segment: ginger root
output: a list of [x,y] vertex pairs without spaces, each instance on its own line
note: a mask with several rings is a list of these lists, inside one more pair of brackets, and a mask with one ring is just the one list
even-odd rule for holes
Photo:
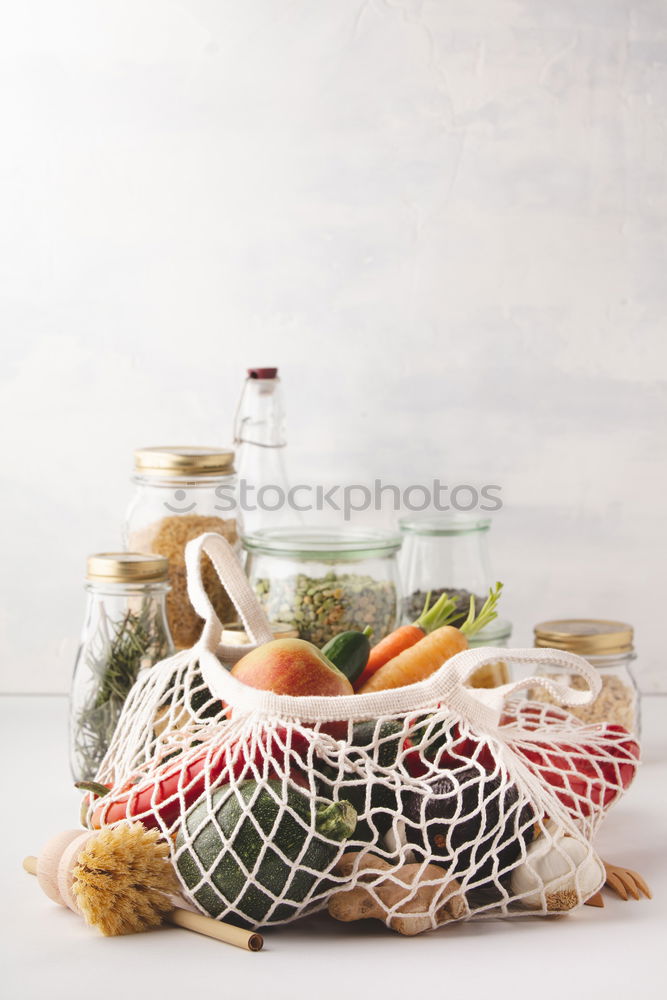
[[351,878],[356,876],[358,883],[353,889],[341,889],[330,897],[328,907],[331,917],[344,922],[372,918],[381,919],[387,927],[404,935],[415,935],[451,920],[463,918],[469,911],[459,883],[453,879],[449,879],[445,870],[434,864],[410,863],[395,867],[382,859],[367,852],[349,852],[341,857],[335,869],[337,874]]

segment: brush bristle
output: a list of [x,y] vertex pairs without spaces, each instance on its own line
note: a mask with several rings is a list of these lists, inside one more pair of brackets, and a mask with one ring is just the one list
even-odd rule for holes
[[97,927],[104,935],[111,936],[137,932],[160,926],[165,916],[174,908],[168,894],[178,892],[178,882],[169,858],[169,847],[160,837],[158,830],[146,830],[139,822],[104,828],[88,840],[77,860],[72,890],[79,908],[87,923]]

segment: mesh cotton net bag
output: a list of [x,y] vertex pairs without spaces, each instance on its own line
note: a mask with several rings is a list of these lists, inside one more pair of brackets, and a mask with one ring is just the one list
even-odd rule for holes
[[[425,682],[386,692],[332,698],[279,696],[242,685],[219,661],[238,659],[239,649],[219,647],[221,628],[200,581],[200,553],[209,555],[255,644],[271,639],[270,627],[231,549],[219,535],[209,533],[188,544],[189,597],[205,623],[199,643],[141,674],[128,700],[97,779],[113,790],[89,804],[87,822],[93,828],[133,818],[160,829],[169,842],[184,896],[203,912],[241,926],[256,927],[285,922],[326,907],[341,920],[375,915],[402,933],[413,934],[455,919],[572,911],[603,885],[604,871],[590,841],[605,811],[630,782],[637,763],[638,748],[622,728],[606,724],[585,725],[561,708],[517,697],[519,687],[540,686],[565,705],[582,705],[596,696],[600,681],[585,660],[560,650],[474,649],[456,655]],[[545,663],[583,676],[589,691],[562,687],[541,676],[491,690],[474,690],[465,685],[476,668],[502,658],[521,663]]]

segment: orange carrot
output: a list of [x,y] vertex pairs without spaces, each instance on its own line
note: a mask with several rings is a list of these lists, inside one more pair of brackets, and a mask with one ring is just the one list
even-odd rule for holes
[[421,615],[414,623],[402,626],[386,636],[371,649],[366,666],[354,685],[355,690],[360,690],[370,678],[389,661],[424,638],[425,635],[446,624],[457,609],[457,604],[444,593],[429,610],[430,592]]
[[400,627],[381,640],[376,646],[371,649],[367,663],[363,671],[354,685],[355,689],[359,689],[386,663],[424,638],[425,633],[421,628],[413,624],[409,624]]
[[468,647],[468,642],[465,634],[453,626],[446,625],[425,636],[414,645],[406,649],[389,661],[372,676],[358,692],[362,694],[408,685],[422,680],[434,673],[447,659]]
[[449,625],[443,625],[399,653],[383,665],[363,684],[358,693],[362,694],[409,685],[425,679],[437,670],[452,656],[468,647],[468,637],[474,634],[497,617],[496,608],[503,584],[496,584],[496,588],[490,590],[488,599],[476,618],[474,612],[474,598],[471,597],[470,611],[467,619],[459,628]]

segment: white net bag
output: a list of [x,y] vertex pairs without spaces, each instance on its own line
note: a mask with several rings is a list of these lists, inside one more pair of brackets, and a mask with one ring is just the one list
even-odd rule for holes
[[[198,645],[152,668],[134,687],[98,777],[111,791],[89,803],[87,822],[93,828],[129,819],[159,828],[169,843],[185,896],[202,912],[248,928],[282,923],[326,907],[341,921],[376,916],[397,931],[411,935],[460,918],[569,912],[600,889],[605,872],[590,843],[604,812],[629,784],[637,763],[638,747],[621,727],[605,724],[585,725],[562,709],[518,698],[519,688],[540,686],[565,705],[582,705],[596,696],[600,681],[585,660],[559,650],[474,649],[455,655],[427,680],[403,688],[366,695],[294,698],[257,690],[239,682],[218,660],[221,629],[200,582],[200,552],[210,555],[253,640],[270,639],[270,629],[234,557],[233,565],[219,535],[204,536],[188,545],[189,591],[193,604],[206,623]],[[541,676],[488,691],[465,686],[477,668],[502,658],[523,663],[545,663],[584,677],[589,691],[562,687]]]

